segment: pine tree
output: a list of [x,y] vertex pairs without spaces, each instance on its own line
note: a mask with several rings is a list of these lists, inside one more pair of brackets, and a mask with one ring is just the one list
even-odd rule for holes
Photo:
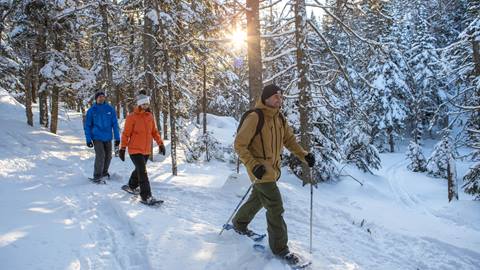
[[[372,83],[366,85],[367,89],[362,99],[365,103],[370,108],[370,112],[374,114],[370,121],[374,128],[373,134],[382,150],[384,143],[388,143],[390,152],[395,152],[395,138],[404,127],[409,111],[407,104],[411,96],[409,92],[409,87],[406,81],[407,77],[399,65],[394,60],[395,58],[391,56],[378,55],[375,59],[374,57],[368,67],[367,79]],[[391,54],[394,54],[396,51],[392,49]]]
[[473,166],[472,166],[468,172],[463,178],[464,183],[463,187],[466,193],[470,194],[475,196],[477,200],[480,200],[480,162],[478,162]]
[[413,141],[410,141],[408,148],[407,154],[407,158],[411,161],[410,162],[407,167],[410,170],[414,172],[422,172],[426,171],[426,160],[422,152],[422,150],[421,146]]
[[454,151],[451,139],[449,135],[444,135],[441,141],[436,144],[432,153],[428,160],[426,168],[428,174],[435,177],[447,179],[448,175],[448,167],[451,159],[454,159]]
[[373,174],[372,169],[379,169],[381,165],[381,161],[377,150],[371,143],[372,139],[369,135],[368,126],[364,124],[362,125],[356,121],[352,121],[349,125],[349,129],[347,130],[344,138],[344,142],[342,146],[342,151],[345,159],[347,163],[351,163],[356,165],[360,169],[366,172],[369,172]]
[[[463,187],[466,193],[476,196],[476,199],[480,199],[480,111],[480,86],[480,5],[480,1],[477,0],[473,1],[469,1],[465,18],[466,29],[460,35],[460,39],[464,45],[460,47],[460,51],[467,52],[470,57],[466,57],[467,62],[462,62],[462,70],[467,76],[463,77],[467,85],[470,85],[472,95],[469,95],[465,103],[469,117],[467,122],[468,142],[472,149],[472,157],[476,164],[474,164],[463,178],[464,183]],[[471,54],[467,48],[468,43],[471,43]]]

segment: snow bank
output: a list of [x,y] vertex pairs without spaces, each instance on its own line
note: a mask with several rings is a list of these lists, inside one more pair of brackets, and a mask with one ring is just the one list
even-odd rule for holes
[[0,119],[11,119],[18,120],[25,119],[25,107],[11,96],[6,90],[0,87]]

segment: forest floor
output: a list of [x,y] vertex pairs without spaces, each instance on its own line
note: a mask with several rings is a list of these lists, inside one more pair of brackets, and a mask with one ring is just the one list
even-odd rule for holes
[[[5,93],[0,92],[0,216],[0,260],[2,269],[270,269],[290,269],[269,254],[254,251],[251,241],[228,231],[219,236],[219,231],[249,185],[245,172],[236,175],[234,165],[215,161],[208,163],[185,164],[181,155],[178,176],[171,176],[169,152],[166,157],[157,156],[147,166],[154,196],[166,201],[160,208],[149,208],[119,189],[127,180],[134,165],[127,159],[125,163],[114,157],[111,167],[112,179],[105,185],[92,184],[87,178],[92,176],[94,152],[85,145],[80,113],[63,111],[60,116],[58,135],[52,135],[46,129],[26,126],[24,108]],[[290,246],[293,251],[302,254],[313,261],[312,269],[480,269],[480,203],[460,191],[460,200],[448,204],[446,181],[411,172],[406,169],[407,162],[403,153],[382,154],[382,168],[373,175],[363,173],[351,167],[346,167],[347,172],[364,183],[363,187],[347,176],[341,182],[321,184],[314,191],[313,255],[309,254],[309,220],[310,190],[285,168],[279,186],[283,196]],[[211,116],[210,130],[218,130],[225,141],[231,138],[237,123],[225,118]],[[262,209],[251,225],[251,229],[266,233],[265,213]],[[458,163],[459,176],[468,168],[469,163]]]

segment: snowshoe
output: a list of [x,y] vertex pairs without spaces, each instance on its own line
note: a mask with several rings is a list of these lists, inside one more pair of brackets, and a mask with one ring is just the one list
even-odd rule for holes
[[130,194],[135,195],[139,195],[140,193],[140,189],[138,187],[135,189],[131,189],[129,185],[123,185],[121,188],[121,189]]
[[106,184],[106,181],[102,178],[88,178],[90,181],[96,184]]
[[290,252],[283,256],[280,256],[281,259],[293,269],[304,269],[311,265],[312,264],[311,261],[308,261],[303,259],[295,253]]
[[234,226],[231,224],[225,224],[224,227],[225,230],[229,230],[233,229],[238,234],[246,236],[253,240],[255,242],[259,242],[265,238],[266,236],[266,234],[259,234],[251,230],[247,229],[243,231],[244,230],[239,230]]
[[143,199],[139,201],[142,203],[149,206],[156,206],[160,205],[165,201],[156,199],[152,196],[144,200]]

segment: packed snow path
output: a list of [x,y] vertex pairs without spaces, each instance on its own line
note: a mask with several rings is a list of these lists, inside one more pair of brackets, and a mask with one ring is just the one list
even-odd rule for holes
[[[120,190],[121,185],[126,183],[133,166],[128,158],[125,163],[114,157],[110,171],[113,175],[106,185],[94,185],[87,180],[93,169],[93,151],[85,146],[80,114],[71,112],[61,114],[59,135],[53,135],[42,129],[25,126],[23,108],[2,92],[0,98],[0,179],[1,183],[0,196],[0,258],[2,269],[289,269],[277,260],[254,251],[250,241],[228,231],[219,237],[219,230],[249,185],[244,172],[238,176],[234,173],[234,167],[223,163],[188,164],[181,162],[178,177],[172,177],[170,173],[170,158],[157,156],[147,165],[154,195],[166,201],[158,210],[139,204],[134,198]],[[349,168],[349,173],[364,182],[364,187],[347,178],[336,184],[321,184],[314,194],[314,228],[313,269],[480,269],[480,205],[462,193],[461,200],[450,204],[446,202],[446,184],[443,180],[435,179],[407,171],[403,154],[382,154],[383,167],[374,177]],[[309,187],[305,187],[285,169],[280,185],[286,211],[285,215],[292,250],[307,255],[309,239]],[[252,228],[259,232],[267,231],[263,210],[253,222]],[[219,118],[211,117],[211,127],[234,131],[236,123],[218,125]]]

